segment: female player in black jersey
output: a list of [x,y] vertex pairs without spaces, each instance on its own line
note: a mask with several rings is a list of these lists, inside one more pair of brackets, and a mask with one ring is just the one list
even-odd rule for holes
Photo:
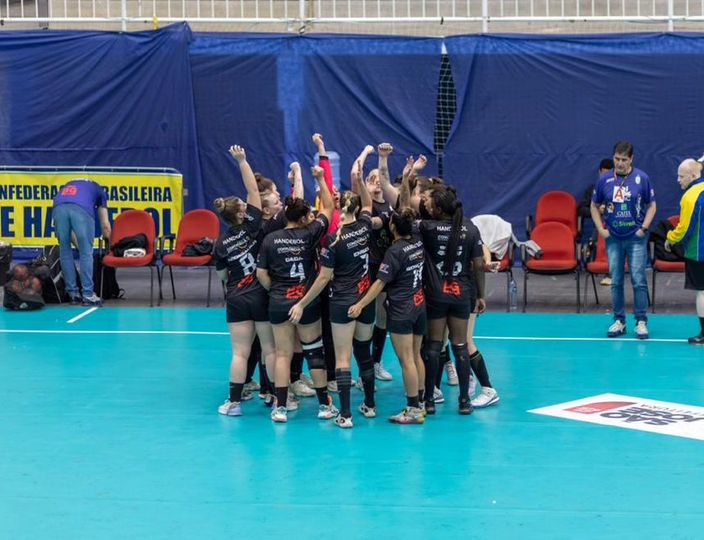
[[[409,208],[405,207],[398,213],[391,215],[390,228],[395,240],[387,250],[375,281],[362,299],[350,307],[348,313],[351,318],[358,318],[364,309],[385,289],[387,293],[387,328],[391,336],[392,345],[400,361],[408,405],[398,414],[391,417],[389,421],[405,424],[423,424],[425,416],[419,401],[419,389],[423,387],[424,368],[420,355],[421,342],[426,331],[425,299],[422,284],[422,277],[425,257],[422,241],[414,232],[415,213]],[[411,171],[411,167],[407,164],[404,176]]]
[[217,240],[214,249],[217,273],[226,284],[227,291],[226,304],[227,321],[231,340],[232,356],[230,371],[230,393],[228,399],[217,409],[220,414],[231,416],[241,416],[242,393],[247,373],[247,365],[252,343],[256,333],[259,338],[264,363],[273,375],[274,352],[274,341],[267,310],[268,294],[255,278],[257,256],[260,248],[260,228],[262,219],[261,200],[255,177],[247,160],[245,150],[238,146],[232,146],[229,151],[238,163],[247,193],[247,204],[235,197],[219,198],[214,201],[214,206],[229,227]]
[[341,197],[341,221],[337,232],[328,236],[326,246],[321,251],[321,271],[306,295],[290,310],[291,322],[297,323],[307,306],[317,298],[332,279],[329,295],[329,309],[336,364],[336,377],[340,398],[340,414],[334,422],[341,428],[353,428],[350,400],[351,376],[351,359],[353,351],[358,364],[364,390],[365,398],[359,409],[364,416],[370,418],[376,416],[374,397],[374,371],[370,349],[375,311],[374,305],[369,304],[354,321],[348,314],[349,307],[360,299],[368,289],[371,284],[369,262],[371,233],[373,228],[382,226],[381,219],[371,217],[372,200],[365,186],[361,185],[361,162],[357,162],[357,166],[352,175],[352,192],[344,192]]
[[457,198],[453,187],[437,186],[430,191],[427,210],[433,218],[422,220],[419,226],[428,259],[425,266],[424,283],[427,301],[428,335],[423,351],[426,371],[426,412],[432,415],[435,411],[433,391],[446,329],[449,329],[449,338],[456,363],[460,389],[459,414],[470,414],[472,410],[469,395],[470,359],[466,341],[470,316],[476,305],[478,314],[485,310],[482,242],[478,230],[469,219],[464,217],[462,204]]
[[316,303],[308,306],[295,326],[289,320],[289,311],[305,294],[315,278],[316,247],[326,232],[334,207],[333,199],[323,177],[323,170],[319,167],[313,167],[313,174],[319,186],[321,207],[316,219],[313,215],[310,205],[304,199],[287,197],[284,209],[287,224],[285,229],[268,234],[265,238],[259,256],[257,276],[262,285],[270,291],[269,318],[272,325],[276,350],[275,390],[276,404],[271,416],[274,422],[287,422],[286,404],[290,374],[290,366],[295,344],[297,331],[314,380],[316,394],[320,403],[318,417],[325,419],[333,418],[338,412],[327,393],[327,381],[321,333],[320,309]]

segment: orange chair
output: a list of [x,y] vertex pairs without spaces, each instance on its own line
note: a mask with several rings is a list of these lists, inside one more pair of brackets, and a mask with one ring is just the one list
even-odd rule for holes
[[[154,277],[154,268],[156,268],[155,239],[155,223],[150,213],[140,210],[128,210],[118,215],[113,224],[110,242],[111,246],[117,244],[121,239],[143,233],[147,238],[146,255],[141,257],[118,257],[109,252],[102,259],[103,265],[116,268],[126,268],[149,267],[150,271],[150,306],[153,307]],[[157,270],[157,278],[160,285],[161,279],[158,267]],[[102,294],[103,271],[101,271],[101,298]]]
[[579,313],[581,309],[579,263],[577,257],[577,251],[572,230],[562,223],[554,222],[548,222],[537,225],[531,235],[531,239],[541,247],[543,253],[540,258],[534,258],[529,256],[524,246],[522,246],[522,257],[524,272],[524,294],[523,311],[526,312],[527,300],[527,286],[528,274],[554,275],[569,274],[575,274],[576,284],[577,312]]
[[[208,270],[208,285],[206,306],[209,306],[211,290],[213,254],[198,256],[183,256],[184,247],[190,244],[195,244],[203,238],[210,238],[214,243],[220,233],[220,222],[218,217],[214,212],[204,209],[196,209],[185,214],[180,222],[177,235],[162,238],[161,249],[163,254],[163,241],[167,239],[171,241],[172,248],[171,252],[162,256],[163,265],[169,269],[173,298],[176,299],[172,267],[176,266],[185,267],[206,266]],[[164,297],[160,281],[160,299]],[[175,237],[176,244],[173,249],[173,241]]]
[[561,191],[550,191],[543,194],[539,199],[536,206],[535,223],[532,222],[532,216],[528,216],[526,220],[526,228],[529,238],[533,240],[532,235],[533,229],[543,223],[552,222],[558,222],[563,224],[569,228],[572,234],[573,239],[577,237],[581,231],[581,219],[577,214],[577,202],[573,195],[567,192]]
[[[669,261],[657,258],[655,255],[653,244],[651,242],[652,274],[652,296],[651,309],[654,314],[655,312],[656,286],[656,277],[657,273],[685,273],[685,265],[684,261]],[[679,215],[674,215],[667,218],[674,228],[679,224]]]

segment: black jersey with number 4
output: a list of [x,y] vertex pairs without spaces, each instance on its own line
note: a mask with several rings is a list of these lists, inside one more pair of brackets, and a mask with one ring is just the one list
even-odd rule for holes
[[257,267],[268,270],[272,283],[270,290],[270,307],[277,304],[290,305],[302,298],[316,277],[317,245],[328,229],[329,223],[327,218],[323,215],[319,215],[314,221],[305,227],[299,228],[288,228],[270,233],[265,237],[259,255]]
[[380,218],[382,222],[382,228],[372,230],[371,237],[370,265],[376,266],[380,264],[386,251],[391,244],[392,240],[392,236],[389,227],[390,220],[393,209],[388,203],[384,202],[373,201],[372,206],[372,216]]
[[419,237],[414,236],[409,240],[403,239],[395,240],[387,250],[376,277],[385,283],[387,296],[389,317],[395,319],[403,319],[408,317],[417,310],[424,307],[424,298],[422,278],[425,257],[423,243]]
[[214,248],[214,257],[217,270],[228,270],[227,288],[228,296],[244,294],[261,289],[261,285],[256,279],[256,263],[261,244],[260,239],[260,232],[262,217],[262,213],[260,209],[248,204],[243,224],[232,226],[217,239]]
[[429,302],[455,303],[462,303],[470,301],[476,296],[476,287],[473,274],[472,259],[482,257],[482,243],[478,228],[467,217],[463,221],[457,249],[457,254],[453,268],[444,275],[442,273],[446,250],[452,230],[452,223],[448,221],[432,220],[421,220],[419,227],[425,247],[427,258],[427,262],[424,277],[424,283],[427,296]]
[[334,275],[330,288],[330,302],[337,304],[353,305],[366,292],[370,285],[369,265],[370,249],[370,235],[372,228],[371,215],[367,212],[362,212],[356,221],[350,224],[342,226],[339,237],[335,234],[330,234],[327,239],[326,246],[321,249],[321,265],[333,269]]

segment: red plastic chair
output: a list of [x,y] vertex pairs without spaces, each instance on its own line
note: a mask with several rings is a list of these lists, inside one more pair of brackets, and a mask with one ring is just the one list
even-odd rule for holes
[[[685,273],[685,265],[684,261],[669,261],[658,259],[655,255],[654,248],[651,247],[652,251],[652,296],[651,309],[654,314],[655,312],[656,286],[656,275],[659,273]],[[680,217],[678,215],[674,215],[667,218],[674,228],[678,226]]]
[[577,237],[581,230],[581,218],[578,218],[577,211],[577,202],[573,195],[567,192],[561,191],[550,191],[543,194],[539,199],[536,206],[535,222],[533,225],[531,216],[527,217],[526,228],[530,239],[532,239],[533,229],[544,223],[553,222],[561,223],[568,227],[572,234],[573,239]]
[[579,265],[577,257],[577,251],[572,231],[566,225],[556,222],[547,222],[536,226],[530,238],[542,248],[542,257],[534,258],[528,255],[526,249],[522,245],[522,256],[524,271],[524,294],[523,311],[525,312],[527,304],[527,286],[528,274],[552,275],[575,274],[576,285],[577,313],[581,310]]
[[[220,222],[217,215],[212,211],[204,209],[196,209],[185,214],[180,222],[177,234],[175,238],[176,242],[175,248],[168,254],[163,255],[162,259],[164,266],[169,268],[173,298],[176,299],[172,267],[176,266],[185,267],[208,266],[208,285],[206,306],[209,306],[211,290],[213,254],[200,256],[183,256],[184,247],[190,244],[194,244],[206,237],[215,242],[220,233]],[[160,282],[160,298],[164,298]],[[174,236],[162,238],[173,241]]]
[[[111,236],[110,245],[114,245],[124,238],[142,233],[147,237],[146,255],[141,257],[118,257],[109,252],[102,259],[103,265],[116,268],[126,268],[149,267],[150,271],[150,306],[153,307],[153,296],[154,286],[153,279],[156,266],[155,243],[155,223],[150,213],[140,210],[128,210],[118,215],[113,224]],[[104,281],[101,270],[101,298],[102,296],[102,285]],[[157,279],[161,281],[160,274],[157,267]]]

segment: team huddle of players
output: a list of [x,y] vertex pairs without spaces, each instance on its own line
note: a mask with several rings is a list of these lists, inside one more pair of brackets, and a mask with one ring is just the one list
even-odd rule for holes
[[[318,418],[331,419],[341,428],[352,428],[351,386],[351,358],[356,360],[365,399],[357,409],[366,418],[376,417],[375,372],[371,351],[375,319],[385,313],[386,328],[401,366],[407,405],[389,420],[404,424],[421,424],[436,411],[437,380],[442,371],[441,358],[448,338],[455,362],[459,386],[459,413],[467,415],[476,407],[491,405],[499,400],[491,385],[482,356],[470,342],[474,316],[484,310],[484,272],[487,262],[478,230],[465,215],[454,190],[438,179],[421,176],[426,158],[408,158],[399,182],[392,183],[388,166],[391,144],[378,145],[378,167],[364,177],[364,163],[375,148],[368,145],[356,160],[351,171],[352,190],[339,194],[332,186],[332,173],[322,136],[315,134],[312,138],[320,157],[318,166],[311,168],[318,187],[317,211],[303,197],[301,170],[297,163],[291,165],[292,194],[282,202],[274,183],[252,171],[243,148],[234,145],[229,151],[238,164],[247,193],[246,201],[233,197],[215,199],[214,205],[229,228],[215,243],[216,267],[227,288],[227,319],[233,351],[230,373],[230,395],[218,412],[231,416],[242,415],[242,401],[251,396],[244,390],[252,342],[257,338],[266,375],[263,391],[274,422],[287,422],[288,412],[299,407],[290,389],[292,380],[291,363],[296,354],[306,359],[318,403]],[[329,395],[324,344],[334,349],[334,372],[339,398],[339,410]],[[483,389],[473,401],[470,397],[470,379],[473,370]]]

